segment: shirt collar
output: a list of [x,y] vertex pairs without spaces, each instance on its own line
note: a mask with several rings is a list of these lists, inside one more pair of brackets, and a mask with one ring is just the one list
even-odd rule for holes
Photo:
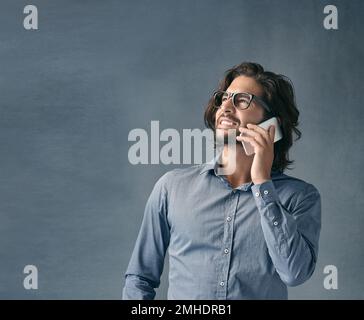
[[200,171],[200,174],[204,173],[211,170],[214,170],[215,173],[217,171],[215,170],[218,164],[217,162],[221,154],[221,152],[220,152],[211,160],[210,161],[205,163],[201,165],[202,167]]
[[[206,172],[210,172],[212,171],[216,176],[216,169],[218,164],[217,162],[221,153],[221,152],[215,156],[212,160],[201,165],[200,175]],[[281,170],[272,170],[271,173],[272,180],[274,180],[275,177],[283,173]]]

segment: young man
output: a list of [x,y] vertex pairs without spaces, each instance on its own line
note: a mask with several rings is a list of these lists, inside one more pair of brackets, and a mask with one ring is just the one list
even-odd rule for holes
[[[288,151],[292,144],[294,132],[300,138],[301,132],[297,129],[299,112],[296,107],[292,83],[285,76],[265,71],[261,65],[254,63],[242,63],[227,71],[217,91],[210,100],[205,112],[205,124],[215,131],[223,132],[226,137],[232,128],[236,139],[236,151],[234,159],[225,152],[229,144],[224,145],[224,151],[211,162],[186,168],[169,171],[158,180],[147,202],[141,229],[126,274],[123,299],[153,299],[160,280],[167,248],[169,255],[169,280],[168,299],[287,299],[287,286],[296,286],[308,280],[314,271],[317,259],[319,236],[321,225],[321,203],[319,191],[312,184],[282,173],[293,161],[289,160]],[[284,138],[274,143],[274,126],[266,130],[256,125],[274,116],[278,118]],[[254,148],[255,153],[247,156],[240,141],[249,142]],[[220,162],[224,168],[235,167],[235,171],[225,175],[216,174]]]

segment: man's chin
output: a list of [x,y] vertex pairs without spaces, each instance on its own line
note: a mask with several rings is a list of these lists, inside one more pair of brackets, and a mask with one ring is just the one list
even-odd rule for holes
[[218,141],[223,142],[224,146],[225,144],[229,144],[229,139],[232,143],[233,141],[237,142],[236,137],[241,134],[240,133],[238,129],[231,128],[227,129],[223,128],[217,128],[216,131],[216,136]]

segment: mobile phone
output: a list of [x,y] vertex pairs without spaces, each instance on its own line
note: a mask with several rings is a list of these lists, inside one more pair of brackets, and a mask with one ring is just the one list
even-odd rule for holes
[[[283,136],[280,126],[276,117],[273,117],[257,125],[260,127],[267,130],[271,124],[275,126],[275,132],[274,143],[280,140]],[[254,154],[254,148],[250,143],[246,141],[242,141],[242,143],[244,150],[247,155],[251,155]],[[239,134],[242,135],[242,134],[243,133]]]

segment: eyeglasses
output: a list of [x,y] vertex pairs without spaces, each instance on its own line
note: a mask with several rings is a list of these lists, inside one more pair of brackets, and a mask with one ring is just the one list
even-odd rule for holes
[[232,98],[232,102],[235,108],[240,110],[244,110],[248,108],[249,108],[253,99],[255,100],[264,108],[270,113],[273,113],[271,108],[269,107],[267,103],[257,96],[253,94],[243,92],[239,93],[232,93],[224,91],[217,91],[213,93],[214,104],[216,108],[220,108],[224,102],[228,100],[230,98]]

